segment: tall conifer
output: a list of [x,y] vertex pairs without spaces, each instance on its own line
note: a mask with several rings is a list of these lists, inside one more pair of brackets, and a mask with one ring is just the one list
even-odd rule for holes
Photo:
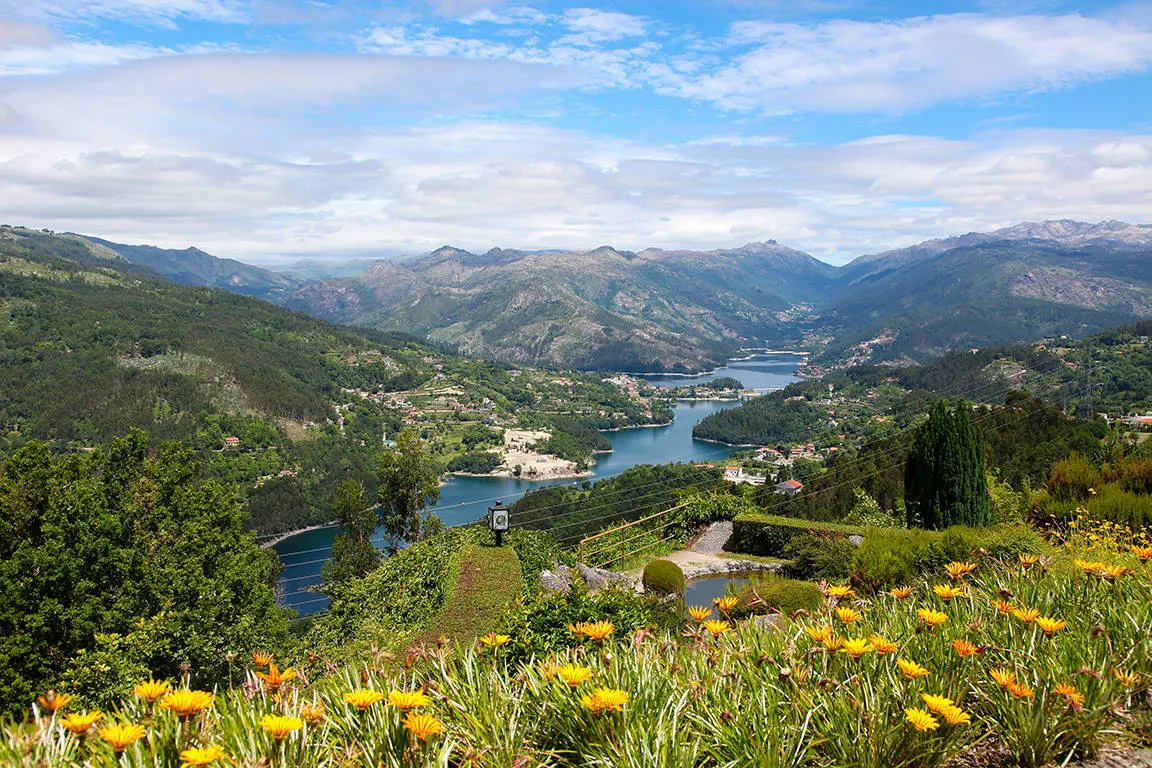
[[962,406],[951,412],[942,401],[937,401],[930,411],[928,420],[917,430],[905,467],[905,497],[908,526],[941,529],[954,525],[984,526],[988,524],[989,512],[985,458],[981,436],[971,424],[967,409]]

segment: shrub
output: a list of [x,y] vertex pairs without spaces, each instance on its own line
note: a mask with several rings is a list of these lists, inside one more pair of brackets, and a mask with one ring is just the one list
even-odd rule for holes
[[684,574],[676,564],[667,560],[654,560],[645,567],[642,578],[645,589],[650,592],[663,595],[682,594],[686,584]]
[[893,529],[870,529],[864,537],[863,543],[853,554],[850,570],[850,578],[853,585],[862,592],[870,592],[887,586],[911,583],[926,571],[939,569],[947,560],[940,542],[941,534],[920,529],[897,530]]
[[833,580],[842,579],[848,576],[849,566],[853,558],[855,547],[842,535],[835,532],[818,531],[794,537],[784,548],[784,556],[792,561],[788,572],[797,578],[807,580]]
[[811,611],[820,607],[823,597],[819,587],[809,582],[771,576],[761,576],[738,592],[738,605],[733,612],[738,616],[776,612],[786,615],[790,615],[801,609]]
[[734,538],[738,552],[762,556],[779,557],[785,556],[785,548],[793,538],[818,532],[829,533],[844,537],[851,535],[862,535],[866,529],[857,527],[775,516],[759,513],[740,514],[734,521]]
[[1088,499],[1090,493],[1089,489],[1101,482],[1098,471],[1086,457],[1080,454],[1074,454],[1057,463],[1053,468],[1047,484],[1047,490],[1052,498],[1061,501]]

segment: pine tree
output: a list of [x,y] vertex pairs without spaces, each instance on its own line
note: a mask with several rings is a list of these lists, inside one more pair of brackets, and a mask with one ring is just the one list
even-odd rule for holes
[[928,420],[917,429],[905,466],[905,498],[908,527],[941,529],[954,525],[985,526],[989,520],[989,506],[984,448],[981,437],[970,421],[967,408],[961,406],[952,411],[941,401],[937,401],[930,411]]

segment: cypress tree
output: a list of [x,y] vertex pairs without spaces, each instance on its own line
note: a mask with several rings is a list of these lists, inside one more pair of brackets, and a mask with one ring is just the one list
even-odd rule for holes
[[980,435],[970,422],[968,410],[962,406],[951,412],[941,400],[931,407],[928,420],[917,429],[905,466],[905,502],[908,526],[941,529],[954,525],[985,526],[989,519],[989,504],[983,443]]

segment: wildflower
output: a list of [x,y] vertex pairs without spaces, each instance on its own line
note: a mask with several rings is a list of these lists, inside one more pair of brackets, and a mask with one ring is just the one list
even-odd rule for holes
[[100,729],[99,734],[100,738],[111,746],[116,754],[122,754],[132,743],[146,736],[146,731],[143,725],[124,723],[114,725]]
[[993,668],[990,672],[991,677],[1000,687],[1006,689],[1016,682],[1014,672],[1001,668]]
[[728,621],[714,620],[710,620],[703,623],[703,627],[707,630],[714,636],[718,636],[731,631],[731,626]]
[[557,673],[569,687],[574,689],[584,682],[588,681],[593,677],[593,673],[591,669],[585,667],[574,665],[566,665],[558,668]]
[[54,689],[50,689],[45,696],[39,696],[37,700],[41,708],[49,712],[55,712],[66,707],[74,698],[71,694],[57,693]]
[[926,676],[930,674],[926,668],[915,662],[901,658],[897,658],[897,664],[907,679],[914,679]]
[[506,635],[493,632],[480,637],[480,642],[487,646],[496,648],[501,647],[510,642],[511,637]]
[[731,596],[725,596],[718,598],[713,599],[714,604],[721,613],[727,614],[737,606],[738,602],[738,598]]
[[389,704],[396,707],[401,711],[406,713],[418,707],[427,706],[431,704],[431,700],[422,690],[418,691],[407,691],[393,690],[387,696]]
[[1034,698],[1034,690],[1021,683],[1013,682],[1005,687],[1015,698]]
[[971,715],[963,710],[955,705],[943,707],[940,712],[950,726],[971,724]]
[[957,653],[962,657],[967,657],[983,653],[982,648],[962,639],[955,639],[952,644]]
[[317,703],[312,704],[301,704],[299,712],[300,716],[308,725],[315,725],[323,719],[324,709],[323,704]]
[[962,588],[958,588],[947,585],[934,585],[933,590],[937,596],[946,601],[949,601],[955,598],[962,597],[966,594]]
[[922,709],[916,708],[905,709],[907,722],[911,723],[916,730],[920,732],[930,731],[939,728],[939,721],[928,712]]
[[1077,708],[1081,707],[1085,702],[1085,696],[1072,685],[1064,683],[1059,683],[1054,688],[1054,692],[1058,695],[1064,698],[1072,705]]
[[1018,559],[1021,565],[1025,567],[1029,567],[1038,563],[1040,559],[1039,555],[1034,554],[1018,553]]
[[552,660],[548,660],[546,661],[540,662],[539,666],[542,676],[547,680],[553,679],[558,673],[561,666]]
[[1039,610],[1034,608],[1030,609],[1019,608],[1012,610],[1012,615],[1021,620],[1024,624],[1028,624],[1035,620],[1039,617]]
[[217,745],[210,745],[206,747],[195,747],[184,750],[179,754],[184,766],[202,766],[210,764],[225,757],[225,753],[223,748]]
[[403,727],[419,739],[425,741],[429,738],[443,731],[443,724],[434,716],[428,713],[417,713],[413,712],[408,714],[403,721]]
[[1096,575],[1108,580],[1113,581],[1125,575],[1130,572],[1129,568],[1122,566],[1106,566],[1096,572]]
[[921,698],[932,712],[939,713],[946,707],[953,706],[955,702],[948,698],[940,695],[926,694],[921,694]]
[[84,713],[70,713],[60,721],[66,729],[79,736],[85,735],[94,724],[103,717],[103,713],[99,711]]
[[268,652],[258,651],[254,651],[252,654],[253,661],[256,666],[262,667],[266,667],[270,665],[274,659],[274,654]]
[[826,652],[830,653],[834,652],[841,647],[843,643],[843,639],[833,634],[831,634],[823,640],[821,644],[822,644]]
[[181,718],[187,718],[211,707],[214,700],[213,695],[204,691],[180,689],[167,694],[160,702],[160,706],[168,709]]
[[860,638],[846,639],[839,650],[840,653],[850,655],[854,660],[858,660],[863,654],[874,650],[874,648],[867,640]]
[[872,645],[874,649],[878,654],[883,655],[897,652],[899,648],[898,644],[889,640],[885,636],[878,634],[874,634],[869,637],[869,641]]
[[281,741],[286,737],[295,731],[303,727],[303,723],[302,719],[298,717],[273,714],[267,714],[262,717],[259,723],[273,738],[276,741]]
[[587,708],[597,714],[608,711],[621,711],[624,704],[631,698],[627,692],[620,690],[605,688],[595,688],[592,694],[581,696],[581,702]]
[[170,684],[166,681],[157,681],[153,679],[138,684],[134,686],[133,691],[136,696],[144,700],[148,705],[152,705],[160,697],[168,693],[171,689]]
[[928,626],[933,627],[937,626],[946,622],[948,617],[945,613],[931,609],[924,608],[918,610],[917,614]]
[[1152,556],[1152,545],[1132,545],[1131,548],[1132,553],[1136,555],[1142,562],[1147,562]]
[[709,608],[701,606],[691,606],[687,608],[689,616],[698,623],[705,621],[711,614],[712,610]]
[[900,587],[894,587],[890,589],[889,594],[900,600],[906,599],[908,597],[913,593],[915,587],[909,586],[904,586]]
[[1089,487],[1088,490],[1089,494],[1094,496],[1098,494],[1095,488],[1094,488]]
[[861,619],[861,614],[853,608],[841,606],[838,606],[835,610],[836,613],[841,622],[847,624],[855,622]]
[[585,634],[587,629],[590,625],[590,623],[584,622],[577,622],[568,625],[569,630],[573,633],[579,635]]
[[829,597],[840,599],[855,595],[855,591],[851,587],[844,585],[831,585],[825,590],[825,594]]
[[585,624],[583,630],[584,635],[596,642],[602,642],[614,632],[614,624],[609,621],[598,621],[593,623]]
[[805,631],[815,643],[823,643],[833,636],[833,629],[829,626],[823,626],[821,627],[806,627]]
[[1035,620],[1036,624],[1042,629],[1047,636],[1050,636],[1061,629],[1065,628],[1068,624],[1065,621],[1049,617],[1037,617]]
[[1132,687],[1137,683],[1139,676],[1137,673],[1118,668],[1113,671],[1113,674],[1117,680],[1127,687]]
[[1010,603],[1003,600],[996,600],[991,602],[992,606],[1002,615],[1007,615],[1012,613],[1017,609]]
[[299,674],[291,667],[286,668],[282,673],[273,662],[269,662],[269,673],[255,672],[256,676],[263,680],[265,684],[274,690],[278,689],[282,684],[296,678]]
[[977,566],[971,563],[955,562],[956,561],[945,564],[945,570],[952,579],[957,579],[969,574],[975,570]]
[[345,701],[355,707],[362,712],[372,705],[384,699],[384,694],[378,691],[369,689],[355,689],[355,690],[344,693],[343,697]]
[[1108,567],[1104,563],[1097,561],[1089,561],[1081,559],[1075,559],[1073,563],[1084,572],[1090,574],[1094,573],[1102,569]]

